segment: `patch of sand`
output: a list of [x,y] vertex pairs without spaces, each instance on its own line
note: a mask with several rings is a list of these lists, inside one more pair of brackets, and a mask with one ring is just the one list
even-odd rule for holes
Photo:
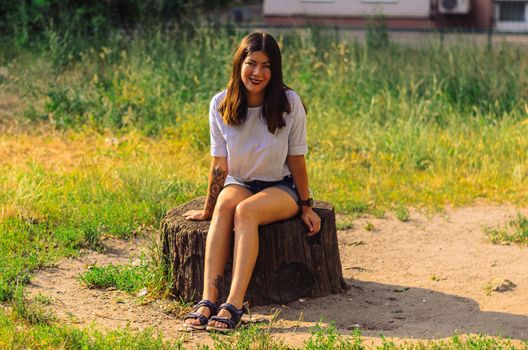
[[[370,217],[355,220],[353,229],[338,232],[344,277],[351,287],[346,293],[315,299],[304,299],[285,305],[277,305],[253,308],[251,320],[269,320],[278,313],[270,328],[273,336],[293,346],[300,346],[310,335],[310,327],[318,323],[327,324],[332,320],[341,334],[350,334],[355,326],[359,325],[367,343],[380,344],[380,333],[396,342],[445,338],[457,333],[499,335],[519,340],[528,339],[528,247],[493,245],[486,240],[484,227],[503,225],[518,211],[512,207],[478,206],[449,210],[445,214],[429,217],[412,210],[409,222],[401,222],[389,214],[384,220]],[[80,258],[63,260],[56,268],[43,270],[37,273],[29,287],[31,293],[41,293],[52,297],[52,306],[59,319],[82,326],[94,323],[103,329],[114,329],[128,325],[132,330],[150,327],[163,332],[165,339],[184,339],[187,347],[199,344],[213,344],[207,332],[187,334],[182,331],[180,319],[165,313],[160,302],[140,306],[136,297],[118,291],[87,289],[77,281],[76,276],[90,265],[118,264],[137,261],[145,241],[136,240],[124,241],[112,239],[104,242],[109,249],[103,254],[91,252]],[[504,292],[489,292],[485,287],[494,279],[511,280],[515,285],[514,289]],[[364,228],[368,221],[375,227],[370,232]]]

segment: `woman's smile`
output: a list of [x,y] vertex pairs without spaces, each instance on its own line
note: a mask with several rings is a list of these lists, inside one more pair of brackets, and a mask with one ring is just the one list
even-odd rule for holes
[[245,88],[246,88],[248,95],[248,101],[252,101],[259,102],[264,94],[264,92],[271,78],[271,66],[267,54],[261,51],[249,53],[242,63],[241,72],[241,78]]
[[262,81],[263,83],[263,79],[261,79],[249,78],[250,81],[255,85],[257,85],[261,83]]

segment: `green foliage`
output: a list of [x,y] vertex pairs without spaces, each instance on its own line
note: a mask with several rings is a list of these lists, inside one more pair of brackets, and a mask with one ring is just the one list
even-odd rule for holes
[[55,258],[63,254],[67,255],[67,249],[56,249],[55,242],[51,236],[49,228],[46,223],[39,223],[28,219],[11,217],[0,221],[0,301],[3,302],[11,300],[16,297],[18,288],[26,284],[30,281],[30,270],[48,265]]
[[486,228],[486,233],[493,244],[510,244],[512,243],[520,245],[528,245],[528,217],[518,212],[516,217],[510,219],[507,224],[503,227],[493,228]]
[[211,335],[214,341],[214,349],[221,350],[242,350],[246,349],[263,350],[285,350],[289,348],[280,341],[272,339],[271,334],[267,329],[252,324],[241,328],[233,334],[228,336],[224,335],[216,334]]
[[358,328],[355,330],[351,338],[340,335],[334,325],[333,323],[326,327],[323,327],[318,324],[311,330],[311,337],[305,342],[304,347],[305,350],[325,350],[329,349],[342,350],[360,350],[365,349],[360,338],[361,334]]
[[37,325],[50,324],[55,321],[55,317],[47,307],[50,303],[50,299],[42,295],[38,295],[32,299],[28,299],[24,294],[23,288],[19,287],[14,291],[14,297],[10,302],[13,312],[17,318],[32,325]]
[[[349,134],[353,128],[371,130],[376,126],[389,128],[388,133],[406,128],[406,132],[393,140],[387,138],[386,147],[394,147],[393,141],[417,140],[408,151],[411,164],[417,171],[428,171],[439,158],[420,132],[421,128],[447,128],[466,123],[495,125],[504,118],[522,119],[528,88],[527,70],[519,48],[507,47],[492,51],[474,45],[441,47],[432,43],[416,47],[401,46],[384,41],[382,34],[371,34],[365,46],[339,38],[338,32],[311,27],[307,32],[294,32],[277,37],[282,46],[286,82],[300,93],[308,108],[313,131],[327,136],[316,141],[321,142],[330,136],[326,125],[342,124],[342,133]],[[35,43],[43,49],[27,49],[14,56],[7,50],[0,55],[11,63],[22,54],[29,55],[28,60],[35,62],[37,57],[50,58],[39,64],[39,69],[26,78],[18,81],[17,86],[24,82],[27,91],[37,95],[35,101],[45,102],[27,104],[36,110],[27,116],[44,116],[60,129],[93,127],[100,131],[110,128],[114,130],[139,129],[150,135],[159,135],[167,126],[186,129],[180,135],[194,138],[197,145],[207,145],[208,129],[206,115],[210,98],[227,84],[232,49],[244,33],[235,31],[229,26],[193,25],[173,30],[154,29],[129,35],[113,32],[104,38],[79,40],[69,33],[63,33],[52,28],[45,32],[45,38]],[[383,19],[378,19],[368,33],[383,33]],[[340,145],[340,151],[371,151],[371,149],[353,149],[362,146]],[[372,163],[367,158],[361,163],[365,171],[372,171]],[[25,67],[13,68],[22,72]]]
[[389,46],[389,38],[388,31],[386,23],[386,19],[382,16],[377,16],[370,19],[370,23],[368,24],[365,38],[366,44],[369,48],[374,49],[380,49],[385,48]]
[[[147,288],[149,296],[153,298],[165,298],[171,295],[173,283],[173,269],[171,263],[166,257],[163,252],[163,248],[162,244],[154,239],[149,243],[146,255],[144,259],[145,268],[142,272],[142,277]],[[178,306],[180,310],[185,309],[190,306],[180,300]]]
[[371,232],[376,230],[375,229],[375,228],[373,224],[369,221],[367,221],[364,225],[364,229]]
[[170,292],[170,288],[172,280],[170,275],[172,270],[166,265],[167,263],[163,255],[161,244],[152,240],[148,246],[147,255],[142,255],[138,264],[115,265],[111,264],[104,266],[90,266],[87,271],[79,275],[78,279],[90,288],[98,288],[102,289],[113,288],[131,293],[136,292],[145,287],[150,297],[158,298],[167,297]]
[[350,229],[354,227],[354,220],[357,218],[354,216],[347,215],[345,216],[337,216],[336,219],[336,226],[337,230],[346,230]]
[[16,2],[4,1],[0,2],[0,36],[11,36],[18,45],[27,45],[50,29],[79,38],[96,37],[104,38],[113,30],[133,30],[139,28],[146,28],[164,25],[171,25],[188,22],[188,18],[194,18],[204,12],[227,6],[231,0],[204,0],[197,2],[192,2],[181,0],[122,0],[118,1],[114,0],[105,2],[72,0],[68,1],[58,0],[37,0],[33,1],[20,1]]
[[395,208],[394,212],[398,220],[403,221],[401,222],[406,222],[409,220],[410,216],[409,210],[405,207],[406,206],[401,205]]
[[104,289],[112,287],[131,293],[140,289],[145,285],[144,276],[147,268],[144,261],[139,266],[128,265],[115,265],[111,264],[104,266],[92,266],[85,272],[78,276],[78,279],[84,283],[88,288],[100,288]]
[[385,217],[385,211],[383,209],[377,208],[370,208],[368,212],[373,215],[377,218],[382,219]]
[[[142,231],[157,227],[167,208],[195,196],[205,185],[193,187],[187,180],[173,176],[174,165],[151,164],[150,149],[142,149],[129,140],[129,145],[123,144],[117,154],[113,152],[105,156],[106,148],[96,151],[98,159],[95,163],[73,171],[49,170],[28,161],[28,167],[6,169],[0,176],[0,204],[2,208],[0,220],[0,302],[12,300],[17,286],[23,286],[29,282],[32,270],[53,264],[59,257],[75,255],[80,248],[103,249],[102,235],[111,235],[125,238]],[[161,273],[164,267],[159,257],[146,258],[152,261],[152,267],[144,271],[143,277],[147,286],[156,294],[166,293],[166,284],[160,283],[167,279]],[[141,161],[118,165],[120,157],[128,157],[129,148],[136,154],[144,152],[150,167],[146,168]]]
[[83,349],[104,350],[108,349],[129,350],[184,350],[183,341],[177,340],[171,342],[163,340],[160,335],[151,329],[147,329],[142,331],[133,331],[127,328],[120,330],[103,332],[92,328],[79,329],[78,327],[60,325],[55,323],[50,324],[40,323],[26,327],[22,327],[14,320],[10,319],[0,308],[0,349]]

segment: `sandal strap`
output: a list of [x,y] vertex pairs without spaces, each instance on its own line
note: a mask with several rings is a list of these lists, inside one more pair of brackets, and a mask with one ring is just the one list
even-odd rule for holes
[[236,324],[239,322],[235,323],[232,319],[224,317],[214,316],[212,317],[211,317],[209,321],[215,321],[220,322],[226,324],[228,329],[232,329],[236,328]]
[[200,323],[202,326],[208,323],[208,318],[204,315],[200,313],[196,312],[190,312],[192,313],[188,313],[184,318],[184,321],[188,319],[198,319]]
[[230,303],[224,303],[220,305],[219,310],[223,309],[229,311],[231,315],[231,320],[233,320],[235,324],[237,324],[241,318],[244,312],[244,308],[238,309],[237,310],[236,306]]
[[204,299],[199,302],[193,307],[193,310],[199,310],[197,309],[203,306],[209,308],[210,314],[210,316],[213,316],[217,314],[218,313],[218,309],[217,305],[209,300],[205,299]]

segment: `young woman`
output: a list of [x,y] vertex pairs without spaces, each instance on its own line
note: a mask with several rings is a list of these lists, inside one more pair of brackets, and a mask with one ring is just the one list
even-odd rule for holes
[[[306,111],[298,95],[283,83],[280,50],[274,38],[267,33],[252,33],[243,38],[234,56],[233,68],[227,89],[214,96],[211,102],[209,116],[212,160],[206,202],[203,210],[192,210],[182,215],[189,220],[211,220],[206,242],[203,299],[195,306],[194,311],[186,316],[184,322],[185,329],[228,331],[238,327],[243,313],[243,301],[256,261],[259,247],[258,226],[294,217],[300,210],[302,219],[309,229],[308,235],[315,235],[320,230],[320,219],[312,208],[304,155],[307,151],[306,140]],[[230,250],[232,235],[234,240],[234,250],[231,287],[227,302],[217,307],[218,290],[214,282],[223,274]]]

